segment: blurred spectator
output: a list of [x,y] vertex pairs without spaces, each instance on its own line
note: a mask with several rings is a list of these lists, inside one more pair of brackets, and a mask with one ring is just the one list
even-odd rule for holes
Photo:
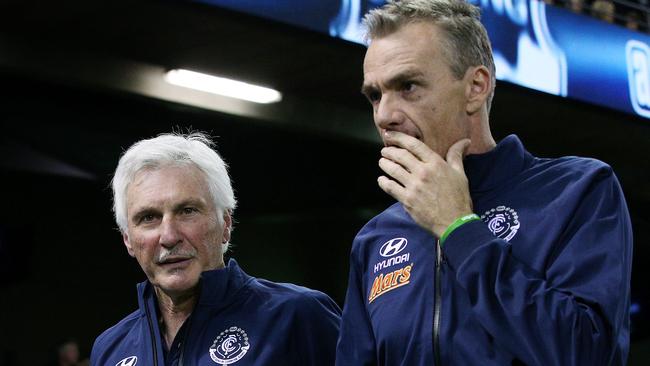
[[591,10],[591,14],[595,17],[609,23],[614,23],[615,7],[614,3],[610,0],[595,0],[592,5]]
[[628,29],[637,31],[638,29],[639,31],[640,16],[638,12],[634,10],[631,10],[627,12],[625,19],[625,25]]
[[77,342],[72,340],[70,340],[59,346],[58,351],[58,366],[76,366],[79,361],[79,348]]
[[68,339],[58,345],[56,349],[55,358],[49,365],[54,366],[88,366],[90,362],[86,359],[80,361],[80,355],[79,346],[77,341],[73,339]]
[[568,8],[572,11],[576,13],[582,13],[584,9],[584,1],[582,0],[568,0],[566,4]]

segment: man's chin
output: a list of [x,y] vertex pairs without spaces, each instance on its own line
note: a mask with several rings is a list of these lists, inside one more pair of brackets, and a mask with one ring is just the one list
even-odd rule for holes
[[176,272],[159,275],[154,285],[168,295],[178,294],[182,294],[195,291],[199,281],[200,274],[195,274],[188,271],[176,271]]

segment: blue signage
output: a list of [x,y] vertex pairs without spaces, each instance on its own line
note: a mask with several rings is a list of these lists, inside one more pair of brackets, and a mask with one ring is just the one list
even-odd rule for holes
[[[470,0],[482,9],[482,19],[491,39],[498,79],[555,95],[573,98],[650,118],[650,36],[601,21],[591,17],[575,14],[563,8],[548,5],[538,0]],[[362,16],[369,10],[383,4],[384,0],[342,0],[336,1],[313,0],[196,0],[272,19],[326,33],[352,42],[363,43]]]

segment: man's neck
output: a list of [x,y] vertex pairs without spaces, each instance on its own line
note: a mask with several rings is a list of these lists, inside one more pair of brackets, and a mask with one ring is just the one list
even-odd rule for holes
[[183,324],[191,314],[195,306],[198,296],[198,288],[188,293],[177,296],[170,296],[158,288],[156,288],[156,294],[158,301],[160,316],[160,328],[168,350],[170,348],[179,330]]
[[469,154],[482,154],[490,151],[496,147],[496,143],[491,133],[487,112],[483,109],[480,113],[471,117],[471,122],[470,138],[472,142],[466,153]]

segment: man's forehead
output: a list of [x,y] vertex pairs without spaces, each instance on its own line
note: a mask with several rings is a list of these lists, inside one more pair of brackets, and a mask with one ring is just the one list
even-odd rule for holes
[[142,170],[136,174],[133,180],[129,185],[127,191],[127,205],[133,207],[134,205],[141,206],[154,206],[184,201],[200,201],[204,202],[208,199],[210,194],[205,175],[198,168],[190,166],[169,166],[163,168]]
[[175,181],[182,183],[186,182],[191,183],[205,183],[206,179],[205,174],[197,167],[190,164],[171,164],[167,165],[152,167],[146,167],[141,169],[135,173],[129,186],[136,186],[148,183],[153,180],[166,181],[164,180]]
[[364,60],[364,69],[374,67],[394,61],[398,63],[402,60],[410,59],[416,57],[434,57],[442,55],[441,43],[437,34],[439,28],[435,24],[418,22],[419,23],[409,23],[399,30],[395,32],[373,40],[369,45]]
[[379,39],[371,44],[368,49],[364,61],[364,71],[368,72],[389,65],[401,64],[413,58],[414,54],[418,51],[408,44],[387,39]]
[[387,83],[396,79],[401,79],[421,76],[429,74],[431,66],[431,59],[422,57],[417,55],[412,52],[407,51],[403,52],[387,53],[380,55],[381,60],[371,61],[364,64],[364,85],[369,85],[379,83]]
[[368,45],[368,49],[372,49],[374,45],[381,43],[390,43],[392,47],[402,44],[406,46],[421,46],[428,49],[433,48],[437,48],[440,42],[439,41],[446,33],[440,26],[430,21],[413,21],[402,25],[393,31],[371,39]]
[[434,64],[441,62],[448,66],[448,58],[440,38],[440,27],[430,22],[414,22],[406,25],[401,29],[395,32],[373,40],[368,47],[364,61],[364,87],[368,87],[378,83],[419,73],[425,75],[429,74]]
[[209,206],[209,203],[204,196],[197,195],[195,196],[182,196],[184,197],[176,196],[142,196],[141,199],[134,200],[130,205],[130,213],[134,214],[141,211],[150,210],[161,211],[167,209],[175,209],[189,205],[194,206]]

